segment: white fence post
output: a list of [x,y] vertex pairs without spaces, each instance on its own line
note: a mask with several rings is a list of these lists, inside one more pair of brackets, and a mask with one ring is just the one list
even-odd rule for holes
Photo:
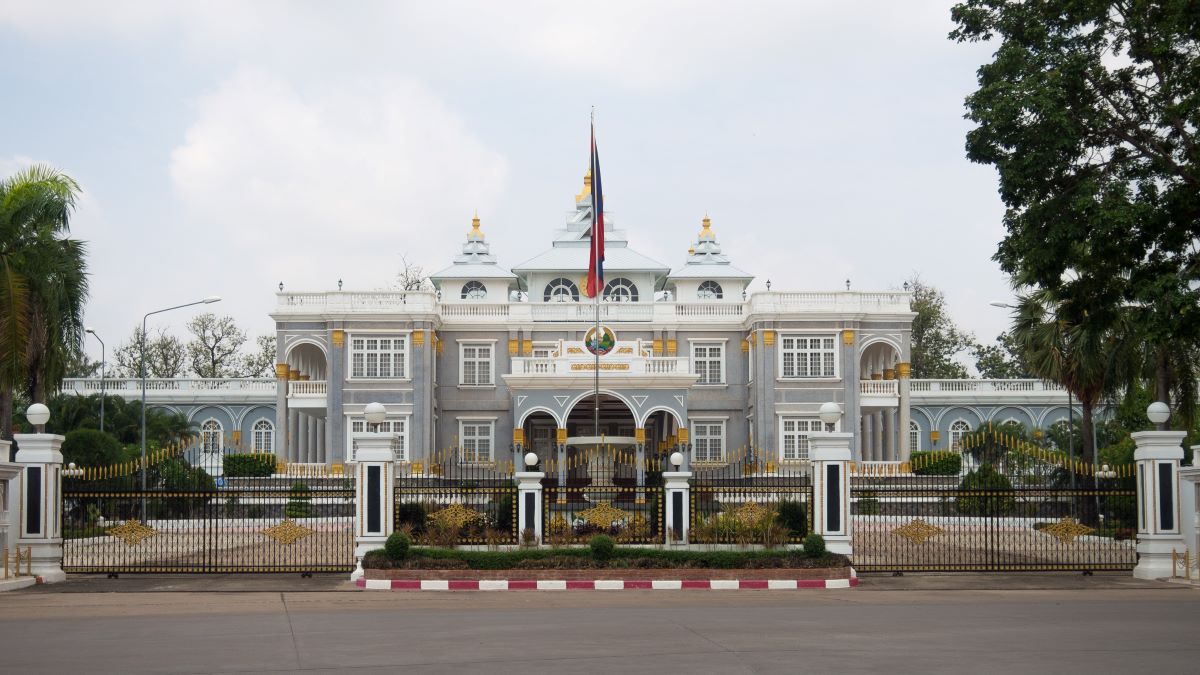
[[851,444],[854,434],[845,432],[817,432],[809,435],[810,458],[812,466],[814,499],[813,504],[813,530],[823,536],[828,551],[849,556],[852,552],[852,526],[850,518],[850,494],[849,463],[851,459]]
[[355,539],[355,556],[356,568],[351,576],[351,580],[357,580],[363,577],[362,559],[366,552],[383,546],[394,527],[394,485],[395,455],[393,447],[394,435],[389,433],[356,434],[351,462],[355,468],[356,496]]
[[66,576],[62,568],[63,542],[61,529],[62,513],[62,473],[63,459],[60,449],[65,437],[55,434],[35,433],[31,434],[13,434],[18,447],[16,462],[23,466],[20,478],[20,503],[16,509],[21,516],[16,526],[16,545],[21,548],[29,548],[32,554],[32,574],[43,583],[65,582]]
[[1180,525],[1179,474],[1180,463],[1184,455],[1182,442],[1187,433],[1180,431],[1144,431],[1130,434],[1136,445],[1135,455],[1138,504],[1138,563],[1133,572],[1136,578],[1149,579],[1166,578],[1173,575],[1172,551],[1184,552],[1185,547]]

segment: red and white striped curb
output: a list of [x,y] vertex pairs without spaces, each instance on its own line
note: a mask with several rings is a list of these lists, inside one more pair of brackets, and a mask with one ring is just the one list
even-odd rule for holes
[[392,580],[358,579],[356,585],[367,590],[454,591],[571,590],[784,590],[849,588],[858,586],[858,577],[847,579],[813,580],[763,579],[661,580],[465,580]]

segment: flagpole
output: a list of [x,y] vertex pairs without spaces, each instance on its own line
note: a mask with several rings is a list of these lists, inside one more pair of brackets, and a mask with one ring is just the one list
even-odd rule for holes
[[[600,206],[600,197],[595,182],[598,178],[595,153],[596,155],[594,125],[594,105],[591,112],[592,152],[593,193],[592,208],[593,230],[598,225],[604,227],[597,210]],[[593,255],[596,260],[597,267],[596,288],[594,288],[594,310],[595,314],[594,335],[593,339],[599,342],[601,338],[599,330],[600,326],[599,318],[600,280],[599,253],[595,250],[597,238],[596,232],[593,231],[592,236]],[[599,348],[593,350],[594,356],[594,436],[599,438]]]

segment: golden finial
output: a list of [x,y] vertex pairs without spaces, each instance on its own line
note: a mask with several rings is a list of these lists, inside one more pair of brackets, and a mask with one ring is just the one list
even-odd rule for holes
[[576,197],[576,202],[578,203],[591,196],[592,175],[589,167],[589,169],[584,178],[584,184],[582,190]]
[[481,239],[485,237],[481,231],[480,226],[480,218],[476,209],[472,222],[472,228],[468,235],[469,238],[473,238],[477,237]]
[[695,253],[695,247],[693,246],[689,246],[688,250],[688,254],[690,255],[694,255]]
[[706,212],[706,214],[702,221],[702,229],[698,236],[701,239],[715,239],[715,234],[711,229],[711,221]]

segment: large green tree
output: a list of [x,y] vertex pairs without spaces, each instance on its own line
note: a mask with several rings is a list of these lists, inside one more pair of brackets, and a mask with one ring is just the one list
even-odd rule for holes
[[966,99],[967,116],[976,126],[967,135],[968,158],[997,168],[1007,234],[995,257],[1019,288],[1049,291],[1077,312],[1077,329],[1100,334],[1127,320],[1140,332],[1158,398],[1178,403],[1194,393],[1194,361],[1182,357],[1200,337],[1200,146],[1196,134],[1200,124],[1200,6],[1193,0],[1025,0],[968,0],[954,6],[952,40],[995,42],[994,60],[978,69],[978,89]]
[[968,353],[974,345],[974,340],[970,333],[964,332],[957,327],[947,309],[944,296],[940,290],[923,282],[919,277],[914,276],[906,282],[912,294],[911,310],[916,313],[911,330],[911,377],[922,379],[945,379],[964,378],[968,376],[966,367],[955,358],[959,355]]
[[975,365],[980,377],[990,379],[1016,379],[1033,377],[1022,353],[1020,347],[1016,342],[1011,331],[1003,331],[997,338],[995,345],[975,345],[972,350],[976,360]]
[[68,237],[70,220],[80,189],[74,180],[52,168],[36,165],[21,170],[0,182],[0,425],[0,436],[11,437],[13,400],[16,393],[26,394],[32,401],[45,401],[48,394],[57,390],[71,362],[82,352],[84,329],[82,317],[88,291],[84,243]]

